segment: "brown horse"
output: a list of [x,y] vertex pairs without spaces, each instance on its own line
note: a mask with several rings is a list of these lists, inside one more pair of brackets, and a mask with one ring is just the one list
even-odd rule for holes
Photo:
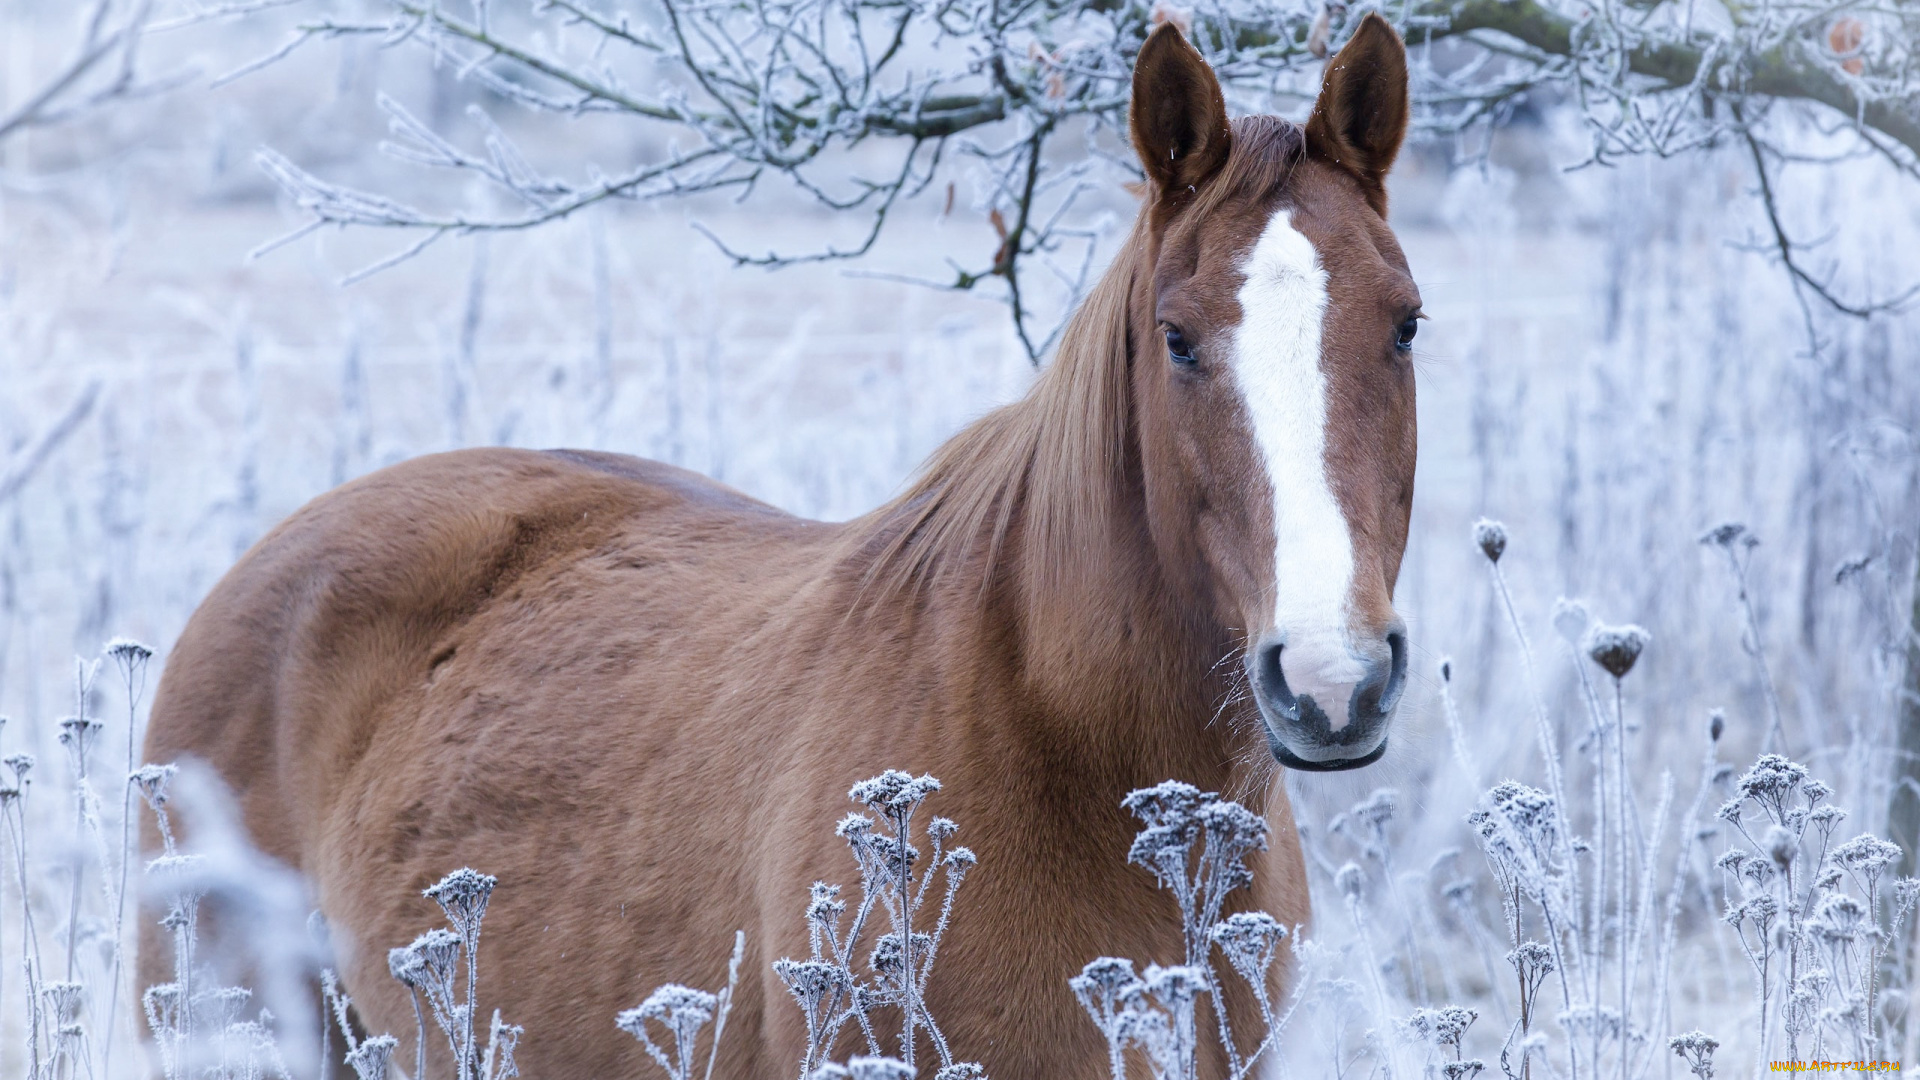
[[384,957],[439,920],[421,888],[463,864],[499,875],[482,956],[480,1001],[526,1027],[520,1065],[539,1080],[638,1076],[652,1067],[612,1018],[663,981],[719,986],[736,929],[747,934],[746,972],[721,1051],[721,1076],[760,1080],[796,1072],[804,1022],[768,962],[808,953],[802,914],[811,881],[852,881],[852,861],[832,829],[853,783],[893,766],[943,779],[933,804],[980,853],[928,997],[958,1056],[982,1061],[997,1080],[1067,1080],[1105,1075],[1105,1052],[1066,980],[1103,953],[1176,963],[1182,952],[1173,904],[1125,855],[1136,826],[1119,805],[1127,791],[1172,777],[1240,797],[1274,824],[1250,902],[1290,924],[1308,917],[1304,868],[1277,768],[1348,769],[1379,757],[1403,682],[1406,647],[1390,600],[1407,533],[1416,451],[1412,340],[1419,297],[1385,217],[1384,182],[1408,120],[1405,50],[1388,24],[1370,15],[1330,66],[1306,127],[1262,115],[1230,121],[1214,74],[1178,32],[1163,25],[1143,45],[1134,80],[1131,132],[1149,183],[1139,221],[1029,395],[961,431],[897,500],[845,525],[800,520],[690,472],[597,452],[478,450],[427,457],[375,473],[317,499],[258,542],[199,608],[172,655],[154,709],[147,760],[201,757],[232,786],[257,845],[308,875],[366,1027],[403,1036],[398,1061],[411,1061],[412,1010]]

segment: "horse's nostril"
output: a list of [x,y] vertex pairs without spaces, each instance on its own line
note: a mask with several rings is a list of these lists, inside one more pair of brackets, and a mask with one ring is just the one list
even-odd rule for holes
[[1376,666],[1362,685],[1356,689],[1354,706],[1357,714],[1364,717],[1385,717],[1393,712],[1404,689],[1406,669],[1406,646],[1404,634],[1397,630],[1386,635],[1390,654],[1383,672]]
[[1256,689],[1272,705],[1284,711],[1292,711],[1296,706],[1296,699],[1287,683],[1281,659],[1284,646],[1279,643],[1269,643],[1258,648],[1255,673]]
[[1383,714],[1392,712],[1396,706],[1405,684],[1407,653],[1405,635],[1397,631],[1388,634],[1388,641],[1390,652],[1390,668],[1387,685],[1380,702],[1380,710]]

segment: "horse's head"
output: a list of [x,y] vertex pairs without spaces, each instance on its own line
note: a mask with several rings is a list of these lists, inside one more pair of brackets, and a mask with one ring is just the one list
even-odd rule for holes
[[1201,56],[1169,25],[1154,31],[1139,55],[1130,110],[1133,139],[1149,181],[1146,247],[1132,297],[1132,376],[1151,528],[1167,565],[1192,567],[1190,586],[1242,640],[1245,672],[1276,759],[1293,769],[1330,770],[1368,765],[1385,751],[1388,724],[1403,688],[1408,649],[1391,597],[1407,537],[1416,455],[1415,385],[1410,349],[1420,311],[1420,296],[1385,217],[1384,178],[1401,144],[1409,110],[1404,46],[1387,23],[1370,14],[1329,64],[1320,96],[1305,130],[1271,116],[1229,121],[1217,80]]

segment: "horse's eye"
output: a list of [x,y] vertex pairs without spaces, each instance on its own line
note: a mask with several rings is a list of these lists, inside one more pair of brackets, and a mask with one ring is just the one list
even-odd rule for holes
[[1195,357],[1192,346],[1185,338],[1181,330],[1176,327],[1169,326],[1164,329],[1169,358],[1176,364],[1191,365],[1195,363]]
[[1410,349],[1418,329],[1418,316],[1410,316],[1401,323],[1398,329],[1396,339],[1396,347],[1404,351]]

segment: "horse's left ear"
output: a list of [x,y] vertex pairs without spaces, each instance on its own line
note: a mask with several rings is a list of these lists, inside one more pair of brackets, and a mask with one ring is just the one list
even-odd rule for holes
[[1369,12],[1342,49],[1329,60],[1319,97],[1306,127],[1308,151],[1343,168],[1359,180],[1371,206],[1384,217],[1386,212],[1385,180],[1404,139],[1410,110],[1406,53],[1399,36],[1381,15]]
[[1207,62],[1170,21],[1155,29],[1141,48],[1134,71],[1130,117],[1131,139],[1158,198],[1178,197],[1211,177],[1227,160],[1232,134],[1221,89]]

